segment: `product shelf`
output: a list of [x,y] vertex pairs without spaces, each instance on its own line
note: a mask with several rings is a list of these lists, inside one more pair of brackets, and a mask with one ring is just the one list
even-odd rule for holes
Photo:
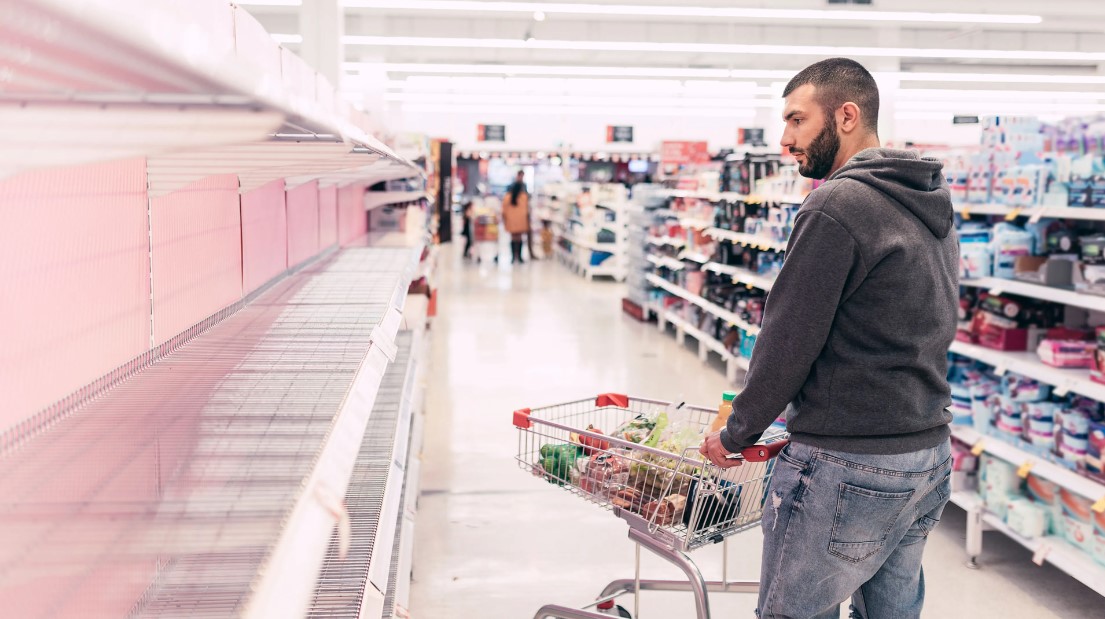
[[685,228],[701,230],[712,227],[712,221],[689,218],[680,218],[679,221],[681,226]]
[[679,254],[680,259],[690,260],[700,264],[706,264],[710,262],[710,257],[702,253],[685,250]]
[[764,250],[781,251],[785,251],[787,246],[787,241],[779,241],[762,236],[736,232],[711,227],[705,231],[706,234],[716,239],[759,248]]
[[760,333],[760,328],[746,322],[735,314],[722,308],[700,296],[692,293],[686,289],[669,282],[654,274],[649,274],[645,277],[649,283],[689,302],[733,325],[752,334]]
[[[329,173],[360,168],[352,182],[371,175],[420,174],[418,167],[401,157],[365,130],[369,122],[342,99],[331,83],[294,54],[279,46],[247,10],[221,0],[170,3],[135,0],[14,0],[8,4],[0,32],[4,39],[19,42],[21,58],[2,67],[9,72],[0,101],[0,123],[12,128],[0,150],[0,176],[37,168],[77,165],[135,157],[168,157],[173,175],[189,181],[218,173],[239,172],[227,157],[279,171],[272,179]],[[280,143],[336,144],[338,153],[297,150],[295,166],[276,161],[256,162],[267,153],[288,154]],[[227,148],[246,144],[262,146],[264,152],[240,153]],[[151,173],[151,194],[158,195],[162,181]],[[172,181],[165,185],[176,189],[182,184]],[[336,164],[333,159],[356,154]]]
[[726,361],[733,360],[738,357],[725,348],[723,343],[695,327],[689,322],[684,319],[673,312],[669,311],[664,314],[664,317],[667,322],[675,325],[686,334],[691,336],[709,349],[718,354]]
[[1068,219],[1092,221],[1105,221],[1105,209],[1099,208],[1064,207],[1054,206],[1012,207],[1008,205],[983,203],[979,204],[961,203],[955,205],[955,211],[962,215],[990,215],[1010,217],[1025,216],[1031,218],[1038,216],[1042,218]]
[[1100,401],[1105,401],[1105,386],[1090,379],[1090,370],[1078,368],[1056,368],[1043,363],[1035,352],[1012,352],[1000,351],[955,340],[950,348],[951,352],[975,359],[994,367],[998,374],[1008,371],[1023,375],[1053,386],[1060,395],[1072,392]]
[[725,265],[713,262],[708,262],[703,269],[728,276],[733,280],[742,283],[767,291],[770,291],[774,283],[774,278],[760,275],[753,272],[747,269]]
[[1019,467],[1026,466],[1033,474],[1057,484],[1086,498],[1096,500],[1105,498],[1105,484],[1079,474],[1071,469],[1035,454],[1023,450],[999,436],[984,434],[971,427],[958,425],[951,425],[952,433],[954,438],[969,446],[975,446],[981,444],[983,451]]
[[989,289],[993,295],[1005,293],[1033,298],[1077,307],[1089,310],[1105,312],[1105,296],[1083,293],[1072,290],[1059,288],[1032,283],[1000,278],[989,277],[976,279],[962,280],[960,285]]
[[659,256],[652,254],[646,255],[646,260],[654,265],[670,269],[671,270],[681,270],[685,268],[684,263],[680,260],[675,259],[664,256]]
[[388,205],[410,203],[425,199],[430,199],[428,193],[424,191],[396,191],[374,192],[370,191],[365,193],[365,204],[366,210],[372,210]]
[[686,244],[686,240],[667,236],[663,237],[648,236],[647,240],[648,244],[656,246],[670,246],[678,248],[684,247]]
[[[1000,517],[987,511],[981,498],[977,493],[966,491],[952,493],[950,501],[971,514],[976,514],[980,516],[981,523],[973,523],[968,519],[968,527],[983,525],[987,528],[1000,532],[1035,554],[1033,559],[1037,564],[1048,563],[1079,581],[1099,594],[1105,595],[1105,567],[1095,562],[1089,554],[1078,548],[1062,537],[1050,535],[1032,539],[1024,537],[1010,528]],[[976,533],[972,531],[967,536],[981,535],[981,530]],[[981,545],[980,537],[977,544]]]
[[[134,617],[302,617],[307,610],[350,476],[388,365],[393,361],[409,283],[422,253],[422,244],[396,248],[352,247],[333,253],[272,285],[158,359],[39,434],[22,437],[19,449],[8,454],[0,481],[9,500],[43,515],[33,521],[8,520],[21,542],[3,548],[4,564],[26,570],[56,570],[60,564],[49,557],[66,556],[65,574],[86,574],[81,578],[62,578],[53,592],[60,604],[82,604],[82,612],[97,614],[96,603],[117,604],[129,595]],[[60,479],[79,475],[103,480],[91,496],[65,496],[66,507],[59,509],[34,481],[45,471]],[[133,479],[136,462],[157,458],[159,480]],[[63,530],[82,530],[81,548],[75,553]],[[87,585],[99,588],[95,603],[76,596]],[[105,585],[104,565],[122,570]],[[133,590],[134,581],[151,583],[144,593]],[[111,444],[109,451],[90,447]]]

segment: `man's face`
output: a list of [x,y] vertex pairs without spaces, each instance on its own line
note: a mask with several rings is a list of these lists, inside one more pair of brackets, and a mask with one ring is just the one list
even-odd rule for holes
[[800,174],[808,178],[822,179],[829,175],[840,148],[840,142],[834,117],[826,115],[822,107],[816,100],[814,85],[807,84],[796,89],[785,98],[784,120],[786,124],[781,143],[798,161]]

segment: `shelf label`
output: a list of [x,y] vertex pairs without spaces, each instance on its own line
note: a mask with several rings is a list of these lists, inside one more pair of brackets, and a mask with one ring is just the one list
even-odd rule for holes
[[1047,543],[1041,543],[1034,553],[1032,560],[1037,566],[1042,566],[1047,557],[1050,553],[1052,549],[1051,545]]
[[985,439],[981,439],[973,445],[971,451],[972,455],[977,457],[982,455],[985,450]]
[[1067,382],[1056,386],[1052,393],[1056,396],[1061,397],[1066,396],[1069,392],[1071,386],[1069,382]]
[[1003,376],[1007,373],[1008,369],[1004,364],[1000,364],[995,367],[995,375],[999,376]]
[[1022,479],[1026,479],[1034,465],[1034,461],[1028,460],[1023,463],[1017,470],[1017,475]]
[[1035,224],[1039,222],[1041,218],[1047,214],[1049,207],[1043,206],[1036,211],[1032,216],[1029,221],[1031,224]]
[[1023,207],[1016,207],[1010,212],[1005,216],[1005,221],[1010,222],[1018,218],[1023,210]]
[[1105,513],[1105,497],[1103,497],[1092,506],[1092,510],[1098,513]]
[[992,296],[1000,296],[1002,295],[1004,291],[999,287],[991,287],[989,291]]
[[968,205],[963,205],[961,212],[961,215],[964,220],[967,220],[971,218],[970,210]]

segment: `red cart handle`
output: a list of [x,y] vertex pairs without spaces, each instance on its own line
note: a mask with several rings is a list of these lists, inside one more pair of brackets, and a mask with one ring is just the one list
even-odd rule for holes
[[775,457],[789,444],[789,440],[785,439],[777,439],[764,444],[752,446],[741,450],[740,454],[746,462],[765,462]]

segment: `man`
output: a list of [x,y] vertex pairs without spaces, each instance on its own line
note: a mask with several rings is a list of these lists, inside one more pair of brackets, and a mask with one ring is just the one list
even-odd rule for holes
[[954,337],[958,296],[958,241],[953,229],[953,211],[941,164],[911,152],[881,148],[877,133],[879,94],[874,78],[857,62],[837,57],[811,65],[793,78],[784,91],[786,128],[781,142],[797,159],[801,175],[828,181],[809,195],[797,215],[783,268],[771,291],[744,389],[734,401],[727,427],[706,437],[700,451],[720,467],[738,464],[724,457],[754,443],[784,408],[791,441],[775,465],[762,523],[765,536],[758,615],[762,619],[818,619],[838,616],[838,604],[852,596],[852,618],[873,619],[919,617],[925,593],[921,560],[926,537],[938,521],[950,493],[949,392],[946,353]]

